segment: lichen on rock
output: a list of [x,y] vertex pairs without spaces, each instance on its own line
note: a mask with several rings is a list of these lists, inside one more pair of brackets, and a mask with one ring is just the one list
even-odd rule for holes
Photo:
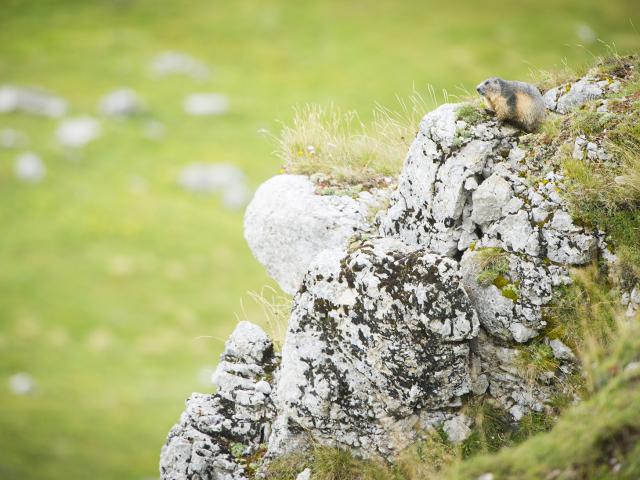
[[271,454],[279,454],[296,444],[296,437],[309,435],[321,442],[349,447],[367,456],[377,452],[384,455],[396,452],[412,438],[412,428],[429,419],[430,414],[460,404],[462,396],[470,391],[468,366],[469,342],[477,333],[478,323],[477,317],[461,284],[456,262],[443,256],[411,248],[396,239],[378,238],[366,242],[354,252],[325,251],[314,261],[296,297],[282,353],[282,365],[277,375],[276,403],[279,415],[269,449]]

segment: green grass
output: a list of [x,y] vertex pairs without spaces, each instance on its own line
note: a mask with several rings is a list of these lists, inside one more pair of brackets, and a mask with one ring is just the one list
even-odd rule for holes
[[[434,92],[472,91],[479,80],[494,75],[526,79],[531,71],[554,68],[565,58],[572,65],[591,63],[591,52],[576,46],[575,23],[584,21],[621,50],[637,48],[640,41],[627,20],[638,20],[634,2],[540,1],[533,7],[490,1],[479,11],[471,0],[446,4],[417,2],[259,2],[151,1],[5,0],[0,17],[0,82],[42,86],[69,99],[73,114],[94,113],[100,96],[123,85],[137,90],[147,106],[147,117],[103,122],[103,137],[72,158],[52,141],[56,121],[22,115],[0,116],[0,128],[17,128],[29,136],[28,148],[42,155],[48,172],[43,184],[32,186],[17,183],[11,170],[17,151],[0,150],[0,219],[4,228],[0,240],[0,379],[0,477],[28,479],[80,478],[111,479],[157,477],[158,450],[190,391],[212,389],[197,377],[202,367],[212,367],[238,316],[262,322],[262,307],[246,294],[271,284],[243,241],[241,213],[224,211],[217,199],[187,195],[175,183],[182,166],[195,161],[231,161],[246,170],[254,187],[278,170],[282,162],[271,153],[277,147],[256,132],[264,128],[275,135],[292,120],[292,105],[332,103],[344,111],[358,110],[365,125],[371,124],[376,103],[396,108],[396,95],[404,97],[431,84]],[[211,79],[198,81],[180,77],[153,80],[145,70],[154,55],[167,49],[185,50],[216,68]],[[212,119],[190,117],[181,112],[182,97],[194,91],[217,91],[230,95],[231,112]],[[20,398],[7,392],[7,377],[22,370],[32,374],[39,385],[34,395]],[[147,118],[167,125],[167,138],[156,143],[142,136]],[[604,49],[596,43],[589,50],[598,54]]]
[[475,478],[487,472],[493,473],[495,479],[535,479],[544,478],[556,471],[554,478],[564,479],[575,478],[612,478],[611,458],[616,458],[621,464],[621,470],[615,478],[636,479],[640,473],[638,450],[640,426],[640,396],[637,389],[637,383],[640,378],[640,370],[624,370],[629,363],[640,358],[640,344],[638,338],[638,327],[637,322],[619,336],[613,349],[609,349],[609,358],[597,368],[601,386],[591,398],[567,411],[552,430],[534,436],[519,446],[504,449],[493,455],[478,456],[454,466],[446,478]]

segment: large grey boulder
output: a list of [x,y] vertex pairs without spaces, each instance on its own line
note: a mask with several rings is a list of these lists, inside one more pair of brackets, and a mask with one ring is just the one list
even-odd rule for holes
[[246,210],[244,222],[244,235],[254,255],[266,268],[269,275],[277,281],[284,292],[294,294],[299,287],[311,261],[323,250],[344,247],[355,233],[369,230],[368,216],[370,205],[347,196],[319,195],[315,193],[315,186],[305,175],[280,175],[270,179],[259,187]]
[[[275,358],[273,344],[264,331],[255,325],[244,321],[239,323],[227,341],[213,380],[218,389],[215,395],[195,393],[187,400],[187,407],[180,420],[170,431],[161,452],[160,469],[161,480],[246,480],[247,476],[239,457],[250,455],[269,437],[274,413],[271,397],[271,387],[268,381],[275,366]],[[234,451],[234,445],[242,451]]]
[[380,454],[386,457],[402,448],[415,437],[415,428],[424,428],[435,419],[444,420],[450,408],[460,405],[461,397],[470,391],[469,364],[469,341],[477,335],[478,319],[461,284],[456,262],[448,258],[411,247],[395,239],[378,238],[365,242],[354,251],[326,250],[315,259],[296,297],[282,352],[282,363],[277,375],[276,405],[278,416],[269,445],[269,455],[276,455],[302,444],[307,435],[322,443],[347,447],[365,456]]

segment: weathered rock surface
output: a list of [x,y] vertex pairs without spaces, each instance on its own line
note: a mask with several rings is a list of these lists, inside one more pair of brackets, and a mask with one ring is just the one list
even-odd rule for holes
[[540,334],[546,324],[542,318],[542,307],[550,301],[555,288],[570,281],[567,270],[559,266],[545,265],[535,258],[510,254],[504,256],[509,265],[507,274],[496,279],[495,283],[484,284],[478,279],[483,267],[482,263],[483,252],[467,250],[461,259],[460,268],[465,288],[471,299],[477,312],[481,324],[491,335],[507,341],[525,342]]
[[212,381],[219,388],[215,395],[194,393],[187,401],[187,407],[178,424],[173,427],[161,452],[160,467],[161,479],[168,480],[242,480],[247,478],[244,466],[237,459],[231,449],[232,445],[239,444],[246,452],[252,452],[269,438],[273,414],[273,404],[270,397],[271,387],[267,380],[276,364],[272,342],[260,328],[248,322],[240,322],[228,340]]
[[319,195],[315,194],[315,186],[307,177],[299,175],[279,175],[265,182],[256,192],[245,213],[245,237],[254,255],[266,268],[270,276],[276,280],[282,289],[289,294],[296,293],[312,260],[323,250],[346,246],[347,242],[356,233],[370,229],[368,218],[369,206],[347,196]]
[[457,257],[473,244],[478,247],[497,247],[512,252],[568,264],[581,265],[591,261],[597,244],[595,233],[573,225],[560,193],[562,177],[552,171],[538,185],[529,185],[521,173],[526,166],[526,152],[518,146],[520,133],[493,120],[473,126],[456,119],[456,105],[444,105],[424,117],[417,136],[411,147],[388,211],[381,221],[381,234],[398,237],[408,244],[427,248],[440,254]]
[[366,242],[355,251],[326,250],[318,256],[310,268],[296,297],[282,353],[282,365],[277,376],[276,404],[279,414],[269,448],[270,454],[283,453],[309,434],[322,443],[345,445],[366,456],[377,451],[384,456],[396,451],[412,438],[414,426],[427,423],[434,417],[442,418],[445,407],[460,404],[461,396],[470,391],[468,364],[469,350],[468,342],[478,333],[478,319],[461,284],[456,262],[443,256],[412,248],[395,239],[377,238]]

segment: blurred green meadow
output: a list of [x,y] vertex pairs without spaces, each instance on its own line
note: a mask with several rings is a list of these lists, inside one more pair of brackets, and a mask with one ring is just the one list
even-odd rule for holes
[[[341,1],[68,0],[0,1],[0,84],[40,86],[69,100],[69,116],[91,114],[102,122],[102,136],[76,153],[59,146],[53,135],[60,120],[20,113],[0,115],[0,130],[10,128],[25,132],[26,145],[0,152],[0,479],[141,479],[158,477],[158,453],[167,432],[182,411],[184,399],[193,391],[211,391],[208,376],[237,318],[264,322],[260,307],[247,294],[273,284],[247,248],[242,233],[242,212],[225,209],[217,195],[196,195],[181,188],[176,180],[185,166],[195,162],[228,162],[245,170],[252,190],[281,167],[266,131],[275,135],[292,114],[292,106],[307,103],[333,104],[360,112],[366,121],[376,102],[394,108],[396,98],[432,85],[439,101],[471,90],[483,78],[494,75],[527,80],[536,71],[587,64],[612,47],[623,53],[640,47],[638,0],[598,1],[575,0],[499,1]],[[205,79],[176,76],[155,79],[147,69],[154,56],[168,50],[184,51],[211,66],[212,75]],[[119,87],[134,88],[146,106],[145,114],[120,120],[99,117],[96,106],[103,95]],[[208,117],[192,117],[183,111],[183,97],[196,91],[227,94],[232,105],[226,114]],[[48,173],[38,185],[20,182],[14,174],[14,159],[25,150],[40,154]],[[25,371],[37,384],[30,395],[15,395],[8,386],[11,375]],[[164,137],[150,140],[143,134],[150,120],[164,124]]]

